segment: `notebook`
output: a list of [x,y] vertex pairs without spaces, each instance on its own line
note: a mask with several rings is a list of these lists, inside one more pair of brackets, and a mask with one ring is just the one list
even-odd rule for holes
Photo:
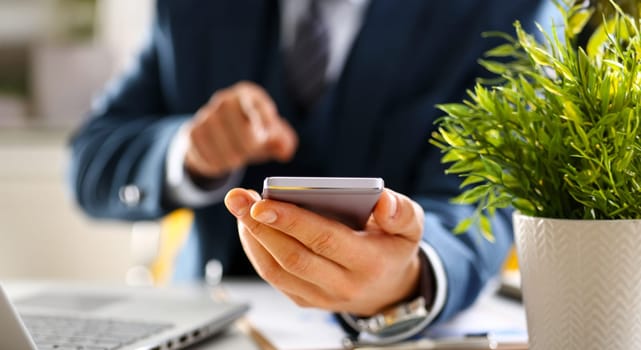
[[141,288],[68,285],[46,283],[10,284],[11,298],[0,284],[0,349],[25,350],[55,349],[60,350],[154,350],[181,349],[219,333],[248,310],[248,305],[243,303],[215,302],[205,288]]

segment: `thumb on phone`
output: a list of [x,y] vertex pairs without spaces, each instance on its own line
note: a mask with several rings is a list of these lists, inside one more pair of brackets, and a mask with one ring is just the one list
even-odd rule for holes
[[404,236],[413,241],[420,241],[423,229],[424,213],[422,207],[408,197],[386,188],[383,192],[373,212],[374,219],[376,222],[385,233]]

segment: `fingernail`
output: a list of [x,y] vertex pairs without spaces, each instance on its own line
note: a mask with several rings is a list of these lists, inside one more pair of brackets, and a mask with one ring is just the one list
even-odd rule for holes
[[396,216],[398,204],[397,203],[397,199],[395,194],[389,193],[390,198],[389,215],[392,219],[393,218]]
[[262,197],[256,192],[252,190],[250,190],[249,193],[251,196],[254,202],[258,202],[258,201],[262,200]]
[[262,223],[269,224],[275,222],[277,218],[277,215],[275,211],[271,210],[268,209],[261,212],[254,216],[255,217],[253,218]]
[[249,204],[249,203],[244,197],[240,196],[234,196],[227,199],[227,205],[230,211],[236,216],[244,216],[247,212]]

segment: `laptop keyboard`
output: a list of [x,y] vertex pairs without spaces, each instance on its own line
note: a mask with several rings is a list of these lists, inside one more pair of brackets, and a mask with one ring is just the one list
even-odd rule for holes
[[109,319],[90,319],[70,317],[31,315],[22,315],[23,320],[39,350],[111,350],[120,349],[129,344],[170,328],[171,324],[150,323],[108,320]]

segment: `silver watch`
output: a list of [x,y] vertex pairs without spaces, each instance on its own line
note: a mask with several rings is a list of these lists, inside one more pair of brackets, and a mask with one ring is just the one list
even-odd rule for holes
[[428,316],[429,312],[427,309],[424,297],[421,296],[411,301],[395,305],[371,317],[359,319],[356,322],[359,331],[383,337],[404,332],[413,328],[425,320]]

